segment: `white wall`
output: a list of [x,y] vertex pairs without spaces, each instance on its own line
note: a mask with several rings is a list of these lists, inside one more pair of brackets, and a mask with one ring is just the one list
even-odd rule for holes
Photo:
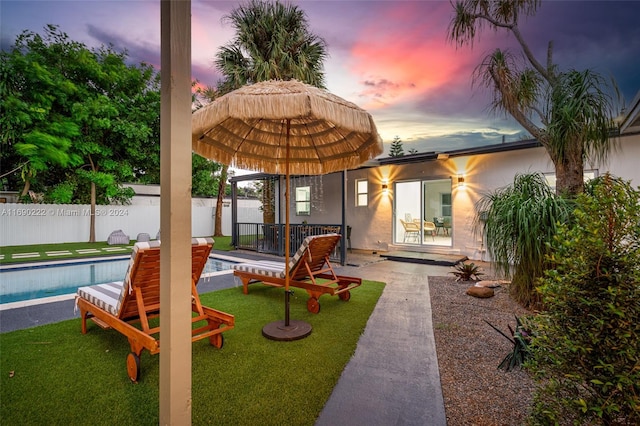
[[[481,235],[477,235],[472,225],[475,214],[475,203],[485,194],[512,183],[515,174],[535,172],[554,173],[555,169],[544,148],[527,149],[438,160],[402,165],[393,165],[348,171],[348,182],[347,224],[353,225],[352,244],[353,248],[369,250],[399,249],[401,245],[392,246],[393,219],[393,182],[416,179],[433,179],[452,178],[453,227],[451,247],[431,246],[411,246],[411,250],[419,250],[427,252],[461,254],[475,260],[487,260],[486,253],[481,251],[482,245]],[[609,172],[632,182],[636,188],[640,183],[640,168],[638,164],[640,157],[640,135],[628,135],[620,138],[620,146],[604,164],[589,164],[586,168],[597,169],[599,175]],[[355,207],[355,193],[354,180],[367,177],[369,184],[369,207]],[[465,174],[465,187],[457,185],[455,177],[459,174]],[[384,178],[389,180],[389,192],[384,195],[381,185]]]
[[[90,205],[10,204],[0,204],[0,246],[88,241],[90,229]],[[96,206],[96,241],[106,241],[112,231],[120,229],[133,240],[141,233],[148,233],[153,240],[160,227],[160,202],[151,205],[105,206]],[[192,199],[192,236],[209,236],[213,234],[214,207],[209,199]],[[260,202],[256,200],[239,200],[238,216],[247,220],[262,222],[262,216],[259,210]],[[229,201],[223,207],[223,235],[231,235],[231,209]]]
[[[389,177],[389,167],[378,167],[348,171],[347,188],[346,223],[352,227],[351,241],[353,248],[386,251],[392,243],[393,217],[392,211],[393,201],[391,188],[386,195],[382,189],[382,182]],[[355,182],[359,179],[368,179],[369,200],[367,206],[356,206],[355,193]],[[392,177],[388,182],[393,182]]]
[[[238,207],[237,214],[238,216],[237,221],[240,223],[263,223],[263,213],[260,207],[262,205],[260,201],[255,199],[238,199],[237,202]],[[232,230],[231,217],[231,200],[225,200],[223,207],[223,235],[231,235]]]

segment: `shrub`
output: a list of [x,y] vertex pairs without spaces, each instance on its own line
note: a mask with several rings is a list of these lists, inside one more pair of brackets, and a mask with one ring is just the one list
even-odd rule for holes
[[456,276],[456,281],[462,280],[465,281],[474,280],[478,280],[480,276],[484,275],[481,268],[473,263],[473,262],[468,264],[461,262],[454,266],[455,270],[450,272],[452,274]]
[[545,269],[545,256],[548,250],[547,243],[551,241],[556,232],[557,223],[569,221],[570,213],[570,201],[555,195],[541,173],[515,175],[513,184],[483,196],[476,205],[476,224],[481,224],[487,243],[487,248],[495,266],[497,274],[511,279],[510,294],[517,302],[526,307],[535,308],[539,301],[535,286],[536,280],[542,276]]
[[45,203],[58,204],[71,204],[73,200],[73,194],[77,187],[76,183],[71,181],[67,181],[56,185],[47,193],[45,193],[44,199]]
[[554,267],[546,272],[539,288],[544,309],[535,319],[533,338],[530,347],[532,359],[526,364],[534,374],[538,386],[535,394],[531,422],[537,424],[640,424],[640,193],[625,182],[606,175],[579,197],[573,226],[561,225],[549,251],[548,261]]

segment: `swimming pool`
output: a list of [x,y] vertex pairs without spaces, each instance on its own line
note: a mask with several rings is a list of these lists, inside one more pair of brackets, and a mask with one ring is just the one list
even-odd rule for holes
[[[102,259],[94,258],[76,262],[34,263],[27,265],[13,265],[0,268],[0,307],[6,308],[15,302],[30,301],[35,299],[50,298],[54,296],[69,295],[65,298],[73,297],[78,287],[123,280],[129,262],[130,256],[120,256],[116,258]],[[231,265],[239,261],[231,257],[217,256],[210,256],[202,275],[203,278],[226,273],[231,273]]]

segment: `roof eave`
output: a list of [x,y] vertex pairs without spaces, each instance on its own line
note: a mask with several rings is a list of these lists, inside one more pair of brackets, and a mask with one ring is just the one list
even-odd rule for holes
[[381,158],[377,160],[380,165],[397,164],[402,164],[438,160],[439,155],[447,158],[494,153],[508,151],[533,148],[542,146],[537,140],[533,139],[490,145],[440,152],[432,152],[415,154],[398,157],[391,157]]
[[620,127],[620,133],[622,134],[636,132],[640,131],[640,89],[630,104],[630,108],[629,112]]

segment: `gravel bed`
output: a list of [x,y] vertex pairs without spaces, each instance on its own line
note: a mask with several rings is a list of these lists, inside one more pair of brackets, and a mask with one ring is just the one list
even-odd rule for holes
[[527,314],[526,310],[510,298],[506,286],[495,288],[495,297],[483,299],[468,296],[464,292],[476,282],[456,282],[454,277],[429,277],[429,286],[437,355],[448,426],[469,425],[525,425],[534,387],[533,381],[525,371],[519,369],[508,372],[496,368],[512,348],[511,343],[487,324],[486,320],[510,336],[508,326],[515,327],[515,316]]

